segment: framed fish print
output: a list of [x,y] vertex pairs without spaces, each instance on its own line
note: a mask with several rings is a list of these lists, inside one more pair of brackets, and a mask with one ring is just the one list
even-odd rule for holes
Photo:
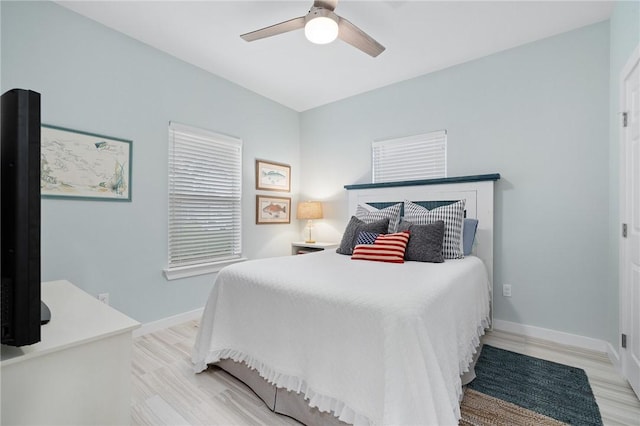
[[114,201],[131,201],[131,176],[132,142],[128,140],[42,124],[41,129],[41,163],[40,172],[41,194],[42,198],[57,198]]
[[291,198],[287,197],[275,197],[260,195],[256,195],[256,224],[273,224],[277,223],[282,224],[290,224],[290,216]]
[[256,159],[256,189],[261,190],[266,190],[288,192],[290,191],[291,173],[291,168],[289,165],[262,160]]

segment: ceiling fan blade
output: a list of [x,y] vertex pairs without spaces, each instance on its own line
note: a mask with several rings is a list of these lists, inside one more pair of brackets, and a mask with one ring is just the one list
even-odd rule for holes
[[241,38],[248,42],[281,34],[303,28],[305,25],[305,17],[303,16],[286,21],[267,27],[241,35]]
[[367,34],[346,19],[340,17],[339,22],[339,31],[338,38],[368,54],[373,57],[376,57],[385,50],[385,47],[383,46]]
[[339,0],[315,0],[313,6],[314,7],[319,7],[330,10],[330,11],[334,11],[337,5],[338,1]]

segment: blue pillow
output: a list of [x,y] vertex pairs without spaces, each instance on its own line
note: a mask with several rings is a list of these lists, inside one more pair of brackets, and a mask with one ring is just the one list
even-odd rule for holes
[[478,219],[465,218],[463,226],[463,254],[466,256],[471,254],[475,237],[476,232],[478,223]]

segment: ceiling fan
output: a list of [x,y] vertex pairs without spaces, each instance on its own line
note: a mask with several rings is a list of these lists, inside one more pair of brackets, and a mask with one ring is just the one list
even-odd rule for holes
[[375,58],[386,49],[383,46],[367,34],[350,22],[334,13],[338,0],[315,0],[307,15],[296,18],[241,35],[240,37],[246,41],[253,41],[304,28],[307,39],[315,44],[327,44],[338,38]]

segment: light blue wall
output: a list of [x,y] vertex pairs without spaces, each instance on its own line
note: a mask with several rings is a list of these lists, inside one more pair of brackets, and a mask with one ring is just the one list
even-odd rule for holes
[[[302,188],[305,197],[326,199],[334,220],[325,220],[319,238],[337,240],[347,221],[346,194],[341,185],[370,182],[370,145],[373,140],[412,135],[446,128],[448,132],[448,173],[453,176],[500,172],[503,178],[496,184],[495,280],[495,318],[603,339],[611,338],[609,309],[617,285],[608,274],[609,152],[609,23],[604,22],[530,44],[301,113],[301,134]],[[504,299],[500,288],[506,283],[513,285],[513,297]]]
[[299,238],[298,224],[255,226],[254,158],[264,158],[291,164],[293,173],[293,192],[297,191],[299,167],[299,118],[296,112],[116,32],[52,3],[30,2],[1,2],[2,92],[16,87],[32,89],[42,94],[42,119],[44,123],[133,140],[132,203],[90,201],[42,200],[42,271],[44,280],[67,279],[92,294],[110,292],[111,304],[139,321],[148,322],[202,307],[213,282],[213,275],[168,282],[161,273],[167,262],[167,182],[168,124],[171,120],[238,137],[244,140],[243,243],[245,255],[251,258],[289,254],[291,241]]
[[[620,91],[621,73],[633,50],[640,46],[640,1],[622,1],[615,4],[610,20],[610,137],[609,156],[610,178],[609,182],[610,218],[610,243],[609,272],[614,282],[618,282],[619,273],[620,211],[619,189],[620,181],[620,128],[621,124]],[[610,341],[615,342],[614,347],[618,348],[619,334],[618,330],[619,322],[619,288],[615,286],[615,297],[609,300],[610,323],[612,332]]]

